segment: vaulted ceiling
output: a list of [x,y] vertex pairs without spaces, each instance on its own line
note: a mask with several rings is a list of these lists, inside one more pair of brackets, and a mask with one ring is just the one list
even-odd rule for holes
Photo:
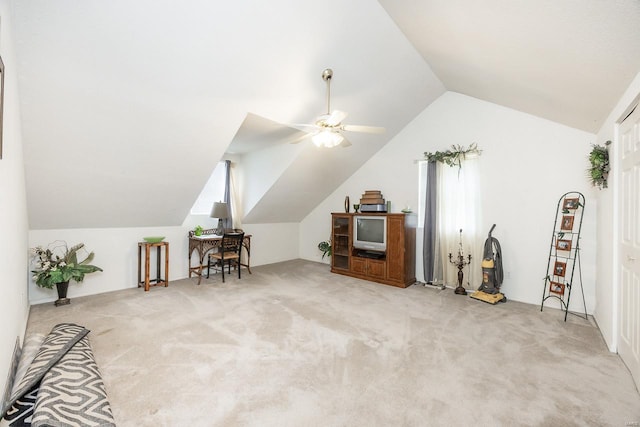
[[[311,2],[307,0],[242,1],[96,0],[13,0],[11,19],[17,62],[19,85],[30,225],[32,229],[180,225],[215,165],[232,143],[283,144],[283,133],[273,123],[308,123],[325,110],[325,86],[320,76],[323,68],[333,68],[332,107],[349,112],[348,122],[384,126],[388,130],[384,135],[351,134],[346,156],[318,150],[308,142],[275,150],[292,149],[286,163],[260,163],[261,154],[253,151],[245,156],[259,176],[261,167],[278,170],[246,213],[255,222],[298,221],[445,90],[460,92],[594,133],[640,67],[640,2],[634,0],[606,2],[598,0],[490,0],[483,2],[456,0],[364,0]],[[287,218],[273,212],[286,193]]]
[[448,89],[505,106],[589,132],[597,132],[608,114],[640,69],[640,0],[490,0],[482,1],[460,0],[378,0]]

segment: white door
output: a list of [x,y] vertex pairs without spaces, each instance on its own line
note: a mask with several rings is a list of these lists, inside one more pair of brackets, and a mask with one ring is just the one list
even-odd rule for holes
[[619,147],[620,183],[620,241],[620,276],[621,283],[619,307],[620,313],[618,347],[618,353],[631,372],[636,384],[640,389],[640,105],[621,123],[619,129],[620,143]]

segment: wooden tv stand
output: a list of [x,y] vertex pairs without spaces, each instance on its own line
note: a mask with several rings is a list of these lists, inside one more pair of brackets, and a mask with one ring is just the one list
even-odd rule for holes
[[[415,230],[414,217],[403,213],[332,213],[332,226],[331,239],[332,245],[331,272],[404,288],[415,283]],[[353,216],[387,216],[387,247],[385,252],[365,251],[353,247]]]

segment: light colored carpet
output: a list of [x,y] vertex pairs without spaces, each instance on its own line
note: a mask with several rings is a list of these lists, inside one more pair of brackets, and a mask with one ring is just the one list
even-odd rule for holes
[[640,397],[627,370],[617,355],[609,353],[594,323],[571,315],[565,324],[561,311],[512,302],[494,306],[452,293],[415,285],[401,289],[333,274],[325,264],[297,260],[253,268],[253,275],[231,276],[223,285],[219,274],[197,286],[195,278],[172,282],[168,288],[132,289],[73,299],[71,305],[56,307],[51,303],[32,307],[27,332],[47,333],[56,322],[72,321],[91,329],[89,336],[119,426],[316,426],[545,425],[549,426],[596,425],[622,426],[640,422]]

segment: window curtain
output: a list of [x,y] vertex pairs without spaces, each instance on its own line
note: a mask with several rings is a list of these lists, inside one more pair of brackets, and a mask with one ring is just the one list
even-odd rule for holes
[[436,252],[437,248],[436,244],[437,230],[437,163],[434,161],[429,161],[426,166],[425,204],[424,209],[423,244],[423,266],[424,280],[428,283],[434,283],[441,274],[441,268],[437,269],[435,261],[437,256]]
[[[436,224],[438,232],[436,242],[438,249],[435,263],[442,266],[442,278],[445,284],[453,287],[457,286],[457,279],[458,267],[449,261],[449,253],[455,261],[461,249],[465,260],[471,255],[471,264],[463,269],[464,277],[463,286],[469,290],[476,290],[481,283],[482,240],[481,219],[481,191],[478,156],[467,156],[462,161],[462,167],[450,166],[439,163],[437,169],[437,217]],[[462,246],[459,245],[462,237]]]
[[462,161],[462,168],[453,167],[440,162],[428,162],[426,166],[426,183],[421,187],[424,195],[423,211],[424,215],[423,256],[424,281],[434,284],[444,284],[451,287],[457,287],[457,267],[449,261],[449,252],[456,261],[460,248],[460,232],[462,228],[462,249],[464,258],[468,260],[468,254],[472,256],[471,264],[463,269],[464,276],[463,286],[469,290],[476,290],[481,283],[481,269],[483,236],[481,226],[481,191],[478,156],[467,155]]
[[229,200],[230,200],[229,204],[231,211],[232,220],[232,224],[233,228],[240,229],[242,228],[242,224],[241,220],[242,216],[241,207],[240,201],[238,195],[238,190],[236,174],[236,166],[233,162],[228,165],[230,171],[229,174]]
[[231,191],[231,178],[230,180],[231,172],[231,160],[225,160],[225,184],[223,202],[226,203],[227,209],[227,218],[223,219],[222,223],[224,228],[227,229],[233,228],[233,210],[231,207],[231,198],[232,200]]

